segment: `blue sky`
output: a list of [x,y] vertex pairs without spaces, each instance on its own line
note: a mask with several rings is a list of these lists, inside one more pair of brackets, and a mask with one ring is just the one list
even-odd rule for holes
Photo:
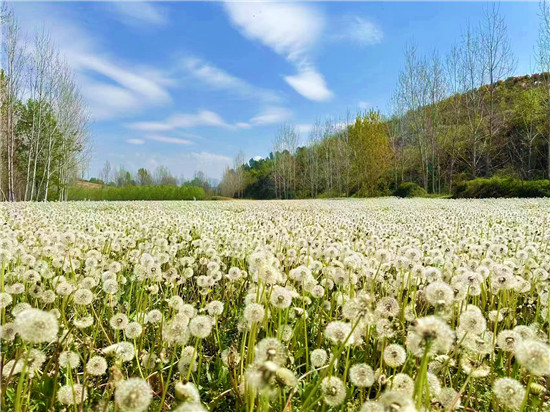
[[[485,2],[303,2],[298,3],[178,2],[16,2],[14,9],[26,34],[45,26],[72,67],[92,116],[93,153],[87,176],[97,176],[105,160],[132,170],[142,166],[153,169],[160,165],[167,165],[175,175],[190,178],[198,168],[217,179],[241,148],[248,158],[268,155],[277,128],[284,122],[293,122],[301,133],[301,140],[306,142],[309,129],[316,119],[342,121],[347,114],[372,107],[386,112],[403,60],[403,51],[407,43],[414,43],[421,53],[430,54],[435,48],[442,56],[457,42],[468,23],[475,25],[480,21]],[[499,9],[506,19],[517,64],[516,75],[534,72],[533,49],[536,41],[538,22],[536,2],[502,2]]]

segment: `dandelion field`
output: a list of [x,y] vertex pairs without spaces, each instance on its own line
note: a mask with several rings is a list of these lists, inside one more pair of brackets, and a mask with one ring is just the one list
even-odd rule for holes
[[248,202],[137,202],[17,203],[0,205],[1,410],[10,411],[366,411],[550,411],[550,315],[548,308],[550,257],[550,202],[546,200],[453,200],[423,199],[401,200],[388,198],[367,200],[327,200]]

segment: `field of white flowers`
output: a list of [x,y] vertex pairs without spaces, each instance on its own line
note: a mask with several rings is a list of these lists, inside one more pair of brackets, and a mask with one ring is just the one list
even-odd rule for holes
[[1,409],[7,411],[340,411],[550,411],[550,337],[548,299],[550,284],[550,200],[404,200],[388,199],[367,200],[233,202],[25,203],[0,205]]

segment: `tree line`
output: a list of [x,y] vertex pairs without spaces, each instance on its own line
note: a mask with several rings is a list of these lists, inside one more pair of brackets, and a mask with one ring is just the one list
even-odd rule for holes
[[7,6],[7,2],[2,2],[1,15],[1,43],[2,69],[0,73],[0,132],[0,201],[67,199],[68,189],[74,178],[84,170],[89,152],[88,114],[70,68],[45,31],[35,32],[31,42],[24,39],[12,10]]
[[214,192],[217,184],[214,180],[210,178],[202,171],[196,171],[192,179],[185,179],[183,176],[179,177],[174,176],[168,167],[160,165],[153,171],[143,167],[140,168],[134,173],[128,170],[123,166],[115,167],[107,160],[104,164],[98,176],[90,178],[88,182],[111,187],[142,186],[165,186],[169,187],[178,186],[192,186],[199,187],[210,193]]
[[233,167],[226,170],[219,187],[224,196],[260,198],[290,198],[350,196],[368,196],[393,193],[403,182],[415,182],[428,193],[441,194],[454,192],[458,184],[472,179],[506,175],[522,181],[550,178],[550,1],[541,1],[539,37],[533,50],[538,74],[509,78],[516,66],[505,21],[496,5],[487,6],[479,23],[467,26],[458,42],[445,57],[436,51],[422,56],[414,45],[407,45],[404,54],[404,61],[391,102],[391,113],[385,117],[373,110],[340,120],[316,121],[306,141],[301,143],[299,134],[292,125],[284,125],[278,131],[273,142],[273,149],[268,157],[245,162],[241,153],[236,157]]

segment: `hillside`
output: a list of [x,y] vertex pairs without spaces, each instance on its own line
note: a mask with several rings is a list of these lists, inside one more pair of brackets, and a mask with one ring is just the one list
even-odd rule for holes
[[336,121],[315,126],[309,137],[309,145],[297,146],[298,134],[292,127],[281,128],[276,138],[276,149],[264,159],[252,159],[240,168],[227,170],[220,187],[224,195],[258,199],[391,195],[402,182],[415,182],[430,194],[451,194],[459,183],[480,177],[505,176],[521,180],[548,179],[550,150],[550,73],[514,77],[443,98],[433,104],[426,104],[387,119],[373,111],[358,114],[354,123],[342,129]]

